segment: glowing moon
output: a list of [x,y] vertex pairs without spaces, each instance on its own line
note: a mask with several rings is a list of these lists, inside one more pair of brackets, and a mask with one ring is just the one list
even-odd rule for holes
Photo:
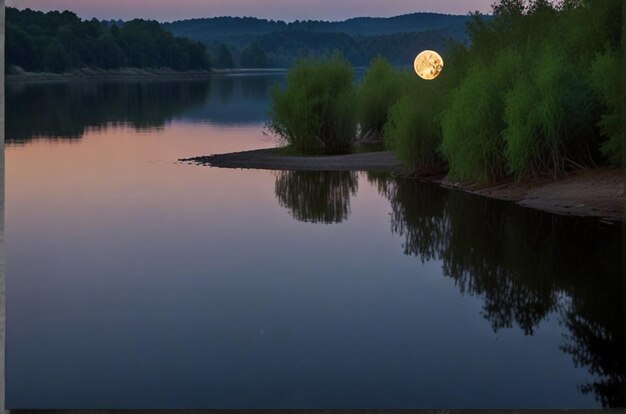
[[430,50],[423,50],[416,58],[414,62],[414,68],[417,75],[426,80],[433,80],[439,75],[443,68],[444,64],[442,57],[437,52]]

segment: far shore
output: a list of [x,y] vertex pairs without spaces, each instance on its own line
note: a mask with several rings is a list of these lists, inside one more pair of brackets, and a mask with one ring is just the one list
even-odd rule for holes
[[187,71],[181,72],[165,68],[159,69],[124,68],[113,70],[109,70],[84,68],[65,73],[33,72],[18,72],[5,75],[6,82],[26,82],[69,81],[92,80],[200,80],[209,78],[218,75],[234,75],[265,74],[283,73],[287,69],[273,68],[268,68],[222,69],[218,69],[195,71]]
[[[625,196],[623,170],[616,168],[600,168],[573,172],[559,179],[547,178],[517,182],[510,181],[487,185],[469,185],[465,183],[452,182],[444,177],[429,177],[420,179],[436,183],[448,188],[452,188],[495,199],[512,201],[520,205],[557,214],[584,217],[592,217],[611,222],[624,222]],[[224,168],[282,170],[355,171],[385,171],[397,174],[407,173],[402,163],[391,152],[385,151],[329,156],[290,156],[277,154],[277,148],[257,150],[180,159],[181,162]]]

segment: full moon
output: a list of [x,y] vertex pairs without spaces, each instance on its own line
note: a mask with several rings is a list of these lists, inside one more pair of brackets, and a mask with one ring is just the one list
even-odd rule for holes
[[433,80],[439,75],[443,68],[444,64],[442,57],[437,52],[430,50],[423,50],[416,58],[414,62],[414,68],[417,75],[426,80]]

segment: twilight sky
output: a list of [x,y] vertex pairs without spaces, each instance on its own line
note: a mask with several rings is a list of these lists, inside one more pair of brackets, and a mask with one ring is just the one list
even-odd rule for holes
[[477,10],[488,13],[494,0],[130,0],[7,0],[5,5],[20,8],[28,8],[45,11],[67,9],[73,11],[83,18],[96,17],[100,19],[128,19],[137,17],[162,21],[168,21],[191,18],[222,16],[251,16],[270,19],[278,19],[290,21],[311,19],[334,20],[341,20],[352,17],[367,16],[390,16],[421,11],[426,11],[456,14],[465,14],[469,11]]

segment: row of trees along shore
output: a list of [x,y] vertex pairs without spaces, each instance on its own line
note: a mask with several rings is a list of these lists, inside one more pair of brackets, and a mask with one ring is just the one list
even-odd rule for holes
[[572,169],[623,164],[625,127],[621,115],[625,90],[626,74],[622,61],[624,52],[621,44],[623,33],[623,0],[565,0],[555,3],[545,0],[501,0],[493,6],[493,18],[485,19],[476,13],[467,25],[469,44],[451,43],[446,50],[444,71],[435,80],[425,81],[408,71],[396,70],[383,58],[373,60],[359,86],[355,85],[353,67],[340,55],[324,60],[301,60],[289,71],[285,89],[275,88],[272,94],[273,105],[268,127],[297,153],[348,153],[356,135],[375,134],[418,174],[447,173],[451,179],[485,182],[506,178],[517,179],[547,175],[558,176]]
[[210,69],[211,63],[206,46],[199,42],[176,36],[162,28],[158,22],[137,19],[123,23],[100,21],[96,19],[82,20],[75,14],[68,11],[60,12],[56,11],[45,13],[28,9],[20,11],[14,8],[6,8],[6,66],[9,71],[11,67],[19,67],[26,71],[37,72],[46,71],[58,73],[84,68],[115,69],[123,67],[146,68],[169,68],[180,71]]

